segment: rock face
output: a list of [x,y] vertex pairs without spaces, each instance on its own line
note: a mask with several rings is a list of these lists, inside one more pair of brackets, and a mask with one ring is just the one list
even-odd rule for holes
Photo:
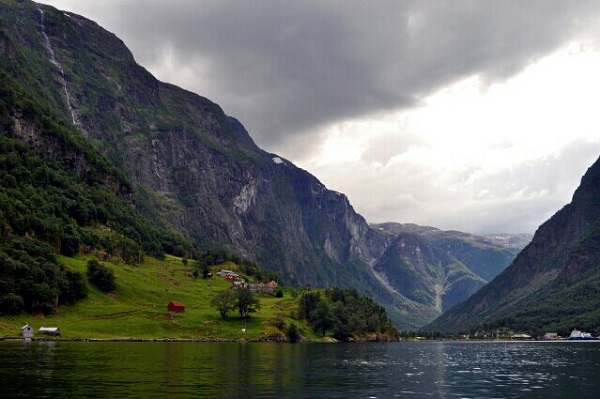
[[508,326],[523,329],[545,329],[565,332],[575,327],[598,332],[600,325],[596,316],[599,304],[600,277],[600,160],[588,169],[573,197],[572,202],[559,211],[538,229],[531,242],[517,257],[514,262],[489,284],[466,301],[447,312],[431,324],[430,328],[452,331],[471,326],[487,324],[491,328]]
[[[0,52],[6,56],[2,64],[35,96],[77,129],[88,144],[93,146],[124,174],[134,191],[137,211],[167,227],[175,229],[194,241],[202,249],[226,247],[277,272],[291,285],[355,287],[382,303],[401,326],[416,327],[433,318],[450,305],[466,298],[502,268],[501,263],[469,261],[467,251],[436,248],[445,240],[407,231],[397,234],[372,228],[355,212],[345,195],[329,190],[313,176],[277,155],[259,149],[239,121],[226,115],[220,107],[207,99],[156,79],[136,62],[130,52],[118,38],[85,18],[27,1],[0,3]],[[23,139],[44,152],[46,140],[42,133],[23,130]],[[506,266],[514,252],[497,249]]]
[[371,226],[375,229],[393,238],[384,255],[375,263],[374,270],[380,279],[387,282],[389,286],[401,293],[409,300],[424,307],[419,311],[433,318],[469,297],[502,271],[515,257],[521,248],[505,246],[490,242],[487,238],[454,231],[443,231],[437,228],[410,224],[386,223]]

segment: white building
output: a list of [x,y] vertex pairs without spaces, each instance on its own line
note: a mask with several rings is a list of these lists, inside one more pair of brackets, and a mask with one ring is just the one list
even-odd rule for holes
[[50,335],[59,336],[60,334],[60,329],[57,327],[40,327],[38,331],[40,335]]
[[23,339],[28,341],[32,339],[34,334],[32,326],[31,326],[27,324],[21,328],[21,334]]

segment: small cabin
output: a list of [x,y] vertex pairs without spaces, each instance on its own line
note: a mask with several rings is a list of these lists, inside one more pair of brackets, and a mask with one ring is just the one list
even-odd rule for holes
[[185,312],[185,306],[182,302],[176,301],[171,301],[167,306],[167,310],[170,312]]
[[27,324],[21,328],[21,334],[23,339],[26,340],[30,340],[32,339],[34,334],[33,327]]
[[38,331],[39,334],[44,335],[60,336],[60,329],[57,327],[40,327]]

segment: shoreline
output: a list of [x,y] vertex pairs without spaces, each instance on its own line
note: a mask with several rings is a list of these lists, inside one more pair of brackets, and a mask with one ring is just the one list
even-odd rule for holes
[[[291,342],[286,340],[276,339],[237,339],[237,340],[221,338],[147,338],[125,337],[101,338],[79,338],[43,337],[34,337],[30,339],[24,339],[16,336],[8,337],[0,337],[0,342],[13,342],[17,341],[24,342],[143,342],[155,342],[160,343],[171,342],[194,343],[281,343],[286,344]],[[329,337],[322,340],[308,340],[306,339],[297,341],[296,343],[313,343],[317,344],[346,343],[355,343],[410,342],[401,340],[371,340],[367,339],[361,340],[356,339],[351,341],[339,341]]]
[[[151,343],[149,342],[162,343],[178,342],[185,343],[286,343],[291,343],[287,340],[269,339],[243,339],[207,338],[147,338],[125,337],[99,338],[82,338],[40,337],[34,337],[30,339],[26,339],[16,336],[5,336],[0,338],[0,342],[104,342],[130,342]],[[450,339],[446,340],[408,340],[404,339],[394,340],[375,340],[371,339],[344,341],[339,341],[329,337],[322,340],[301,340],[296,343],[312,344],[351,343],[463,343],[467,344],[472,343],[567,343],[592,342],[600,343],[600,340],[570,340],[566,339],[548,340],[512,340],[508,339],[484,340],[454,340]]]

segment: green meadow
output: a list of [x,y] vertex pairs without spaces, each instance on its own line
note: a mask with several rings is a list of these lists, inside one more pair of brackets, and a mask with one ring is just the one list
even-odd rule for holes
[[[282,325],[289,326],[292,321],[300,327],[302,335],[314,340],[315,335],[303,322],[294,319],[298,304],[291,290],[284,290],[284,296],[280,298],[265,294],[256,294],[262,307],[246,321],[242,320],[237,312],[232,312],[225,319],[209,304],[216,293],[230,288],[231,282],[217,276],[206,279],[193,277],[191,266],[184,266],[180,258],[168,256],[163,262],[146,256],[145,263],[135,266],[107,262],[103,263],[114,270],[117,289],[107,294],[88,283],[89,296],[72,306],[61,306],[50,316],[21,315],[0,317],[0,337],[20,337],[21,327],[26,324],[32,325],[36,334],[39,327],[60,327],[61,339],[179,339],[202,340],[250,340],[271,339],[284,336]],[[68,268],[86,274],[87,262],[92,257],[60,257],[60,261]],[[169,315],[166,307],[171,300],[185,303],[185,312]],[[223,268],[235,268],[235,264],[223,264]],[[214,273],[222,267],[215,267]]]

